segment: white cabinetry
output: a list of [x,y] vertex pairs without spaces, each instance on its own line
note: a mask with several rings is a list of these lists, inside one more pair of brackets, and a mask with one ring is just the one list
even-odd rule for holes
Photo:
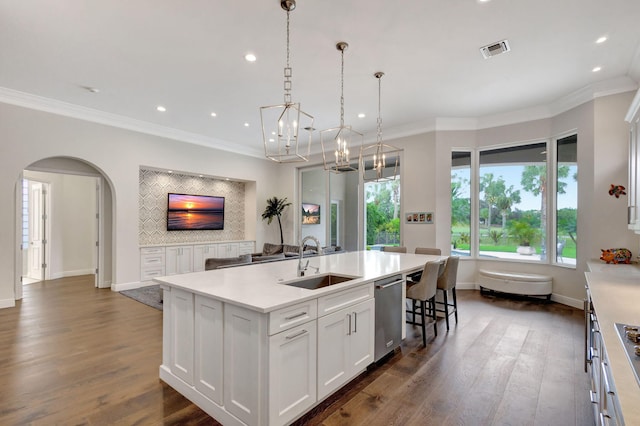
[[[267,313],[263,313],[189,292],[175,287],[165,287],[164,344],[170,347],[163,349],[163,364],[160,369],[161,378],[224,424],[268,425],[273,426],[289,424],[313,407],[321,399],[338,389],[366,368],[374,359],[374,316],[373,283],[368,283],[330,295],[308,300]],[[323,316],[318,317],[321,307]]]
[[145,247],[141,249],[140,262],[141,271],[140,276],[140,281],[142,282],[151,281],[154,277],[163,276],[165,275],[165,247]]
[[140,251],[140,282],[149,282],[155,277],[172,275],[193,272],[204,271],[205,261],[209,258],[220,257],[225,258],[254,253],[255,241],[240,241],[238,242],[214,243],[189,245],[142,247]]
[[638,91],[626,116],[625,120],[630,123],[629,150],[628,179],[627,195],[628,203],[628,228],[640,234],[640,133],[640,91]]
[[586,360],[587,370],[591,377],[590,400],[593,406],[597,426],[606,426],[623,425],[620,407],[609,365],[608,355],[604,345],[596,312],[592,303],[590,289],[586,286],[587,298],[585,302],[586,335]]
[[316,376],[317,342],[317,328],[316,319],[301,325],[269,337],[269,421],[269,425],[285,424],[300,416],[315,404],[317,400]]
[[193,246],[173,246],[166,248],[166,263],[165,272],[167,276],[172,275],[193,272]]
[[223,352],[221,343],[223,339],[223,304],[219,301],[196,295],[195,300],[195,330],[194,377],[196,389],[217,404],[222,405],[223,397],[222,393],[223,375]]
[[194,246],[193,257],[193,269],[195,272],[204,271],[205,269],[205,263],[206,259],[218,257],[218,245],[214,244],[208,244],[206,245],[198,245]]
[[227,244],[218,244],[218,256],[216,257],[222,258],[238,257],[238,250],[239,248],[237,243],[229,243]]
[[189,385],[193,385],[194,371],[194,295],[190,292],[174,288],[170,293],[171,311],[171,329],[181,331],[172,333],[170,345],[171,351],[171,357],[170,368],[172,373]]
[[322,399],[335,391],[373,362],[374,350],[374,299],[369,299],[318,319],[318,398]]

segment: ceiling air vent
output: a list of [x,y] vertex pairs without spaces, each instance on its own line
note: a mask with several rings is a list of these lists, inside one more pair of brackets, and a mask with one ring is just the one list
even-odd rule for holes
[[480,48],[480,51],[485,59],[488,59],[497,55],[510,51],[509,44],[507,40],[503,40]]

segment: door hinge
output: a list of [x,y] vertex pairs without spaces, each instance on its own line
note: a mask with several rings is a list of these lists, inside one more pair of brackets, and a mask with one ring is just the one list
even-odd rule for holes
[[99,273],[99,269],[97,267],[95,270],[96,275],[97,274]]
[[46,239],[43,239],[42,242],[42,244],[46,245],[48,242]]
[[44,269],[47,268],[47,264],[46,263],[42,263],[41,267]]
[[95,245],[97,246],[95,247],[99,247],[99,241],[96,241]]

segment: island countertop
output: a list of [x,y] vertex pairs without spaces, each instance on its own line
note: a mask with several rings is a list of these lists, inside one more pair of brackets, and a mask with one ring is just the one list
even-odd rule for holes
[[598,320],[603,343],[609,359],[609,365],[624,418],[626,424],[640,424],[640,387],[636,379],[621,342],[615,329],[615,323],[640,325],[640,268],[636,265],[607,265],[600,262],[589,262],[588,266],[592,272],[585,273],[591,294],[594,307]]
[[267,313],[289,305],[332,293],[395,274],[412,272],[421,269],[427,261],[440,261],[443,256],[407,254],[375,251],[359,251],[303,258],[305,263],[309,259],[309,267],[305,273],[305,277],[312,277],[315,273],[315,268],[319,268],[319,274],[331,273],[356,277],[352,280],[319,289],[311,290],[290,286],[283,283],[305,278],[297,276],[298,258],[262,263],[248,264],[243,266],[154,278],[157,283],[186,290],[263,313]]

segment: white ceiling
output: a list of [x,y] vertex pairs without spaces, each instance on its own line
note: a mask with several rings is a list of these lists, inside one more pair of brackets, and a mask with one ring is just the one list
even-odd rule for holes
[[[317,130],[339,125],[340,99],[340,55],[334,44],[345,40],[350,46],[345,55],[345,122],[374,141],[378,105],[376,71],[386,72],[382,82],[383,137],[400,136],[432,129],[439,123],[465,122],[469,127],[550,113],[588,96],[634,89],[640,80],[640,0],[494,0],[484,3],[473,0],[298,0],[296,10],[291,13],[291,65],[293,69],[293,101],[301,102],[302,109],[314,116]],[[262,153],[259,106],[282,103],[286,14],[276,0],[217,1],[213,0],[101,0],[0,0],[0,100],[44,109],[254,155]],[[487,60],[483,59],[479,47],[504,39],[509,41],[512,51]],[[255,63],[245,62],[244,55],[250,51],[258,57]],[[604,34],[608,41],[596,45],[595,40]],[[168,109],[164,114],[155,110],[160,103]],[[92,93],[83,87],[97,87],[100,93]]]

